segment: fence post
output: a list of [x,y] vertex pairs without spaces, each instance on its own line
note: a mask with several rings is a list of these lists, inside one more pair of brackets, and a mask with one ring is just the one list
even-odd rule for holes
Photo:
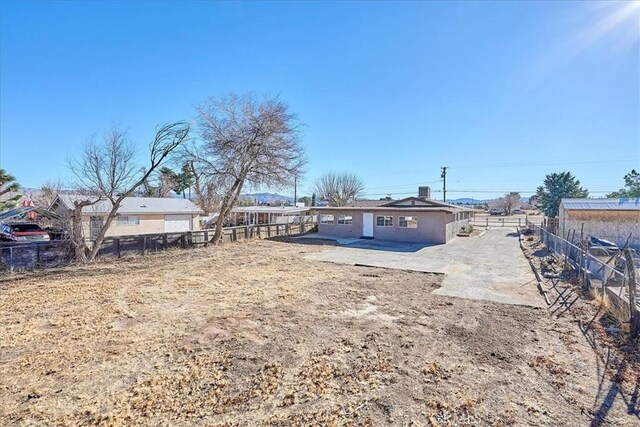
[[209,242],[209,237],[208,230],[205,230],[204,235],[205,243],[204,241],[204,246],[207,247]]
[[630,321],[630,334],[632,338],[636,338],[640,333],[640,315],[637,308],[636,293],[636,288],[637,282],[636,273],[630,248],[625,248],[624,253],[626,262],[627,274],[629,282],[629,299]]
[[40,265],[40,249],[41,245],[39,243],[36,247],[36,267],[37,269]]
[[235,228],[233,229],[232,230],[231,241],[237,241],[237,229]]
[[183,234],[181,234],[181,239],[180,237],[181,243],[181,248],[184,249],[186,248],[186,236],[183,232]]
[[193,234],[190,230],[188,233],[187,231],[187,241],[189,246],[193,246]]
[[114,240],[115,240],[116,256],[118,259],[121,258],[120,240],[120,239],[116,237]]
[[164,233],[163,236],[163,250],[166,250],[168,245],[168,238],[167,233]]
[[488,216],[486,219],[486,228],[490,227],[489,226]]
[[141,255],[143,255],[144,256],[146,252],[147,240],[146,236],[142,236],[141,239]]
[[271,224],[268,224],[267,229],[267,237],[270,238],[271,238]]
[[285,226],[285,235],[290,235],[291,233],[291,228],[289,223],[288,222]]

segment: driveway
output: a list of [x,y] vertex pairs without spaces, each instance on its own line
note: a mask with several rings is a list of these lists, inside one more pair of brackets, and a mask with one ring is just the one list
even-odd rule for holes
[[492,301],[502,303],[543,307],[543,301],[538,293],[534,276],[520,249],[516,229],[505,228],[488,229],[482,236],[463,238],[457,238],[444,245],[429,246],[372,240],[360,240],[347,245],[308,255],[307,259],[347,264],[355,264],[387,268],[446,274],[442,286],[433,292],[437,294],[466,298]]

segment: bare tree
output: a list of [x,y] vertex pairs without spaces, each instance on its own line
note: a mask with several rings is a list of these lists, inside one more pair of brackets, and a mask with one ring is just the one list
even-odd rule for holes
[[55,198],[60,192],[62,188],[62,183],[59,181],[46,181],[40,188],[39,190],[33,198],[33,201],[36,206],[47,208],[52,204]]
[[[94,260],[101,246],[106,232],[110,226],[124,198],[131,196],[167,159],[188,137],[190,126],[186,121],[163,125],[156,133],[154,140],[149,144],[150,154],[148,166],[141,169],[134,161],[135,150],[126,138],[125,132],[114,128],[105,135],[104,140],[100,143],[93,139],[86,144],[79,158],[70,160],[69,167],[77,179],[77,187],[85,197],[75,200],[71,216],[71,235],[76,251],[76,258],[81,262]],[[101,201],[110,202],[111,208],[98,232],[90,250],[87,249],[82,230],[82,209]]]
[[278,98],[265,97],[260,99],[252,94],[242,96],[232,94],[219,98],[211,98],[204,104],[197,108],[197,120],[200,132],[200,141],[186,150],[188,160],[199,177],[201,192],[205,181],[222,195],[219,205],[219,211],[213,240],[216,244],[221,241],[223,223],[238,199],[245,184],[278,188],[291,185],[294,177],[301,174],[305,161],[303,150],[300,144],[300,126],[295,115],[290,112],[288,106]]
[[194,161],[188,162],[193,178],[193,183],[195,195],[195,202],[204,212],[205,216],[209,215],[215,211],[219,207],[222,196],[220,195],[216,177],[211,177],[200,171],[196,167]]
[[314,191],[320,199],[328,202],[330,206],[344,206],[351,202],[362,195],[364,191],[364,183],[358,176],[352,173],[326,173],[315,181],[315,186]]
[[[142,197],[156,197],[165,198],[170,196],[176,184],[176,180],[172,170],[166,167],[162,167],[153,174],[149,176],[147,180],[141,184],[140,188],[136,192],[136,194]],[[142,175],[146,173],[146,168],[142,167],[141,171]]]
[[510,192],[499,198],[494,200],[491,204],[494,208],[502,209],[506,215],[511,215],[512,211],[521,204],[521,198],[519,192]]

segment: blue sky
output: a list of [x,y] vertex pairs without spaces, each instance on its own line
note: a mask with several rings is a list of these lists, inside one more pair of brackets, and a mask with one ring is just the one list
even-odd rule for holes
[[228,2],[20,2],[4,0],[0,3],[0,166],[15,175],[24,186],[37,187],[47,180],[70,180],[66,162],[92,134],[101,134],[114,123],[126,129],[142,155],[158,124],[194,117],[194,107],[210,96],[223,95],[231,91],[279,94],[305,124],[304,143],[310,163],[298,194],[309,193],[312,181],[326,171],[352,171],[363,177],[370,197],[410,195],[421,182],[440,190],[440,166],[448,166],[448,197],[490,198],[506,191],[521,191],[528,196],[549,172],[571,170],[595,196],[622,187],[622,176],[640,163],[640,3],[552,2]]

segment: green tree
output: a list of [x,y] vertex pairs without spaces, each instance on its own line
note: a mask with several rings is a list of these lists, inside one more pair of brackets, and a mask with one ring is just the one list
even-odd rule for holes
[[191,167],[189,163],[185,163],[182,167],[182,172],[178,175],[179,179],[179,185],[178,187],[180,191],[176,190],[177,194],[181,192],[185,199],[185,190],[189,190],[189,198],[191,198],[191,188],[194,183],[194,175]]
[[548,174],[545,178],[543,185],[537,188],[536,196],[537,204],[546,216],[554,218],[557,217],[560,203],[563,198],[584,198],[588,196],[588,191],[580,186],[580,181],[569,172],[556,173]]
[[300,202],[304,203],[306,207],[307,207],[311,206],[312,200],[312,198],[308,196],[306,196],[298,198],[298,202]]
[[186,198],[185,190],[190,189],[194,183],[194,175],[191,167],[187,162],[182,166],[180,174],[167,167],[163,167],[159,172],[161,177],[167,182],[171,183],[172,187],[171,188],[175,193],[183,195],[183,198]]
[[[20,190],[20,185],[15,181],[15,177],[11,175],[3,169],[0,169],[0,197],[11,192],[16,192]],[[0,211],[1,211],[15,207],[18,201],[21,197],[21,195],[17,195],[0,202]]]
[[311,205],[309,206],[314,207],[316,206],[316,193],[313,193],[311,199]]
[[625,186],[626,188],[607,194],[606,198],[631,198],[640,197],[640,173],[634,169],[629,173],[624,176]]

